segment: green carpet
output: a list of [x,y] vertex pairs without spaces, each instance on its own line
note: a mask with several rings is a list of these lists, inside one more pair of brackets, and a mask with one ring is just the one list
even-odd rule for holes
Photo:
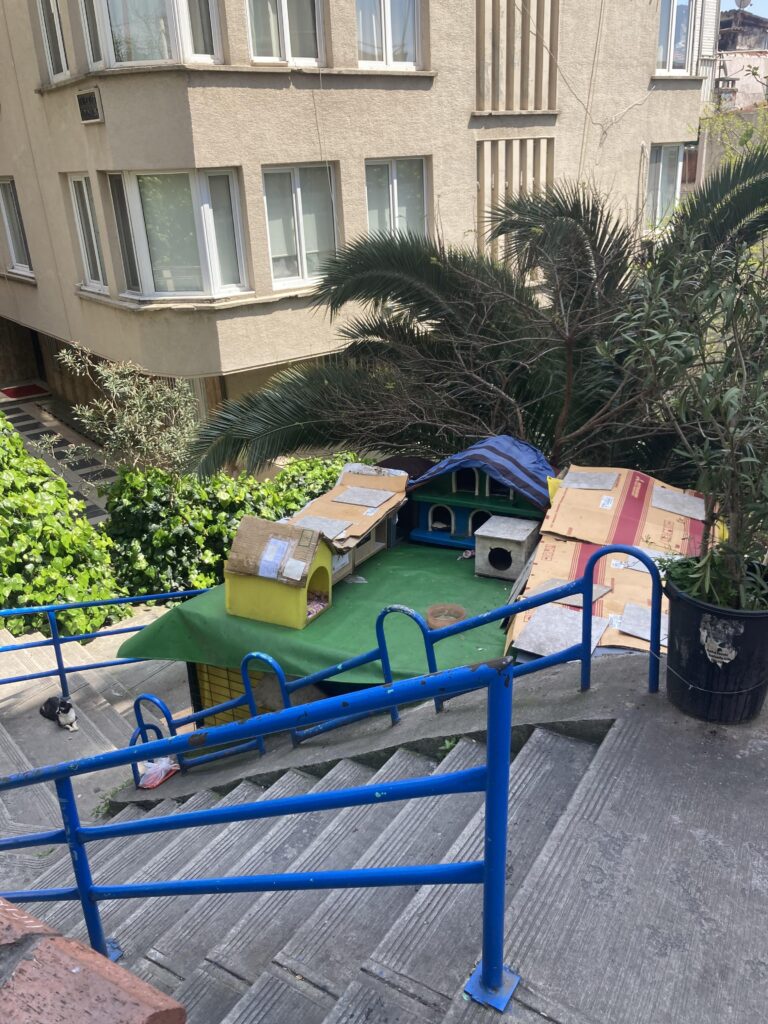
[[[358,574],[367,580],[366,584],[343,581],[333,587],[333,605],[301,631],[229,615],[226,611],[223,585],[174,608],[122,644],[118,656],[162,660],[178,660],[238,669],[244,653],[259,650],[276,658],[288,677],[302,677],[375,648],[375,620],[380,610],[390,604],[403,604],[425,615],[429,605],[448,602],[462,605],[471,616],[505,604],[510,587],[506,581],[475,577],[473,559],[458,559],[455,550],[419,545],[402,544],[392,550],[383,552],[361,565]],[[503,654],[504,634],[497,622],[442,641],[436,648],[438,667],[442,669],[493,659]],[[401,680],[425,671],[426,663],[420,629],[405,616],[393,614],[386,621],[386,635],[394,677]],[[346,683],[367,684],[382,682],[378,663],[346,672],[341,678]]]

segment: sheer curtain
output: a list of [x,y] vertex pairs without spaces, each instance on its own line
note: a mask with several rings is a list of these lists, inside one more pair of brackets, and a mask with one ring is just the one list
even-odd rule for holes
[[415,0],[390,0],[392,60],[396,62],[416,63],[416,27]]
[[210,0],[188,0],[193,53],[197,55],[203,55],[214,56],[215,54],[210,5]]
[[170,41],[170,26],[166,0],[107,0],[116,63],[140,61],[167,60],[172,56]]
[[368,225],[370,233],[389,233],[392,229],[390,203],[390,170],[388,164],[369,164],[366,168],[366,181],[368,216]]
[[407,232],[420,235],[425,235],[425,198],[423,164],[422,160],[396,160],[397,186],[396,230],[403,233]]
[[236,239],[230,177],[225,174],[208,174],[208,180],[215,235],[215,244],[218,258],[220,285],[240,285],[241,281]]
[[296,237],[291,171],[265,173],[264,183],[273,274],[275,280],[300,277]]
[[281,53],[278,10],[279,0],[250,0],[250,22],[252,53],[255,57],[280,58]]
[[322,264],[335,250],[335,233],[333,203],[329,170],[325,167],[309,167],[300,169],[302,223],[306,264],[306,276],[313,277],[318,275]]
[[381,5],[381,0],[357,0],[356,8],[357,16],[358,42],[358,52],[359,60],[371,62],[384,62],[383,31]]
[[315,0],[286,0],[291,56],[296,59],[318,59],[318,54],[316,11]]
[[138,175],[138,183],[155,288],[156,292],[198,292],[204,290],[189,174],[180,173],[173,174]]

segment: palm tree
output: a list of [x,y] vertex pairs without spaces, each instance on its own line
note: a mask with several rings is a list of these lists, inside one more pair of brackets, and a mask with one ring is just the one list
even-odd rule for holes
[[699,247],[717,250],[762,236],[768,219],[768,148],[760,148],[719,171],[685,201],[664,231],[650,242],[612,211],[607,201],[590,186],[564,183],[540,193],[510,197],[492,212],[492,236],[505,242],[503,263],[468,249],[413,235],[375,235],[356,240],[338,251],[325,265],[315,301],[336,317],[353,303],[363,309],[339,329],[347,344],[341,352],[277,374],[263,391],[224,403],[201,429],[192,454],[203,474],[240,461],[251,471],[279,455],[337,446],[384,454],[408,450],[441,456],[494,433],[512,433],[541,447],[556,465],[564,459],[637,457],[652,461],[653,438],[634,428],[632,414],[641,397],[635,380],[622,373],[621,354],[611,346],[637,281],[649,261],[675,269],[675,254],[695,236]]

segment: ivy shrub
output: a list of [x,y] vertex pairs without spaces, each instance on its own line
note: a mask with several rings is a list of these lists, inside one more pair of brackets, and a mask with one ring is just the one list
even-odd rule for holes
[[260,482],[245,473],[235,477],[222,473],[203,480],[193,475],[177,476],[162,470],[122,470],[107,492],[108,521],[104,525],[114,545],[112,559],[119,581],[132,594],[171,592],[213,586],[223,581],[223,567],[242,516],[250,513],[272,521],[290,515],[333,486],[343,465],[355,458],[348,452],[329,458],[293,459],[270,480]]
[[[0,608],[10,608],[105,599],[121,594],[110,561],[111,540],[87,521],[84,504],[73,496],[66,482],[52,471],[45,462],[29,454],[18,433],[0,412]],[[119,605],[89,609],[74,609],[58,615],[59,632],[70,635],[94,630],[123,615]],[[15,636],[35,630],[48,634],[48,623],[44,615],[6,619],[2,624]]]

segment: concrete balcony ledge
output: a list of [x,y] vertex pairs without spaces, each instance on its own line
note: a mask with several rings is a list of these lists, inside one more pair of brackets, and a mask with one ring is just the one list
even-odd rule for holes
[[392,78],[407,80],[434,80],[437,76],[436,70],[387,67],[376,68],[295,66],[284,63],[214,64],[202,64],[164,62],[160,63],[95,70],[80,74],[74,74],[67,78],[53,83],[43,83],[34,91],[42,95],[81,84],[90,80],[139,74],[177,72],[197,74],[219,74],[224,73],[270,75],[290,75],[331,77]]
[[206,297],[202,296],[186,299],[176,296],[165,299],[154,297],[143,298],[138,296],[126,295],[116,297],[83,288],[76,288],[75,293],[79,298],[129,312],[147,313],[158,312],[184,312],[215,311],[240,307],[276,304],[286,300],[309,298],[315,293],[315,286],[305,288],[285,291],[268,295],[258,295],[254,292],[246,292],[235,295]]

